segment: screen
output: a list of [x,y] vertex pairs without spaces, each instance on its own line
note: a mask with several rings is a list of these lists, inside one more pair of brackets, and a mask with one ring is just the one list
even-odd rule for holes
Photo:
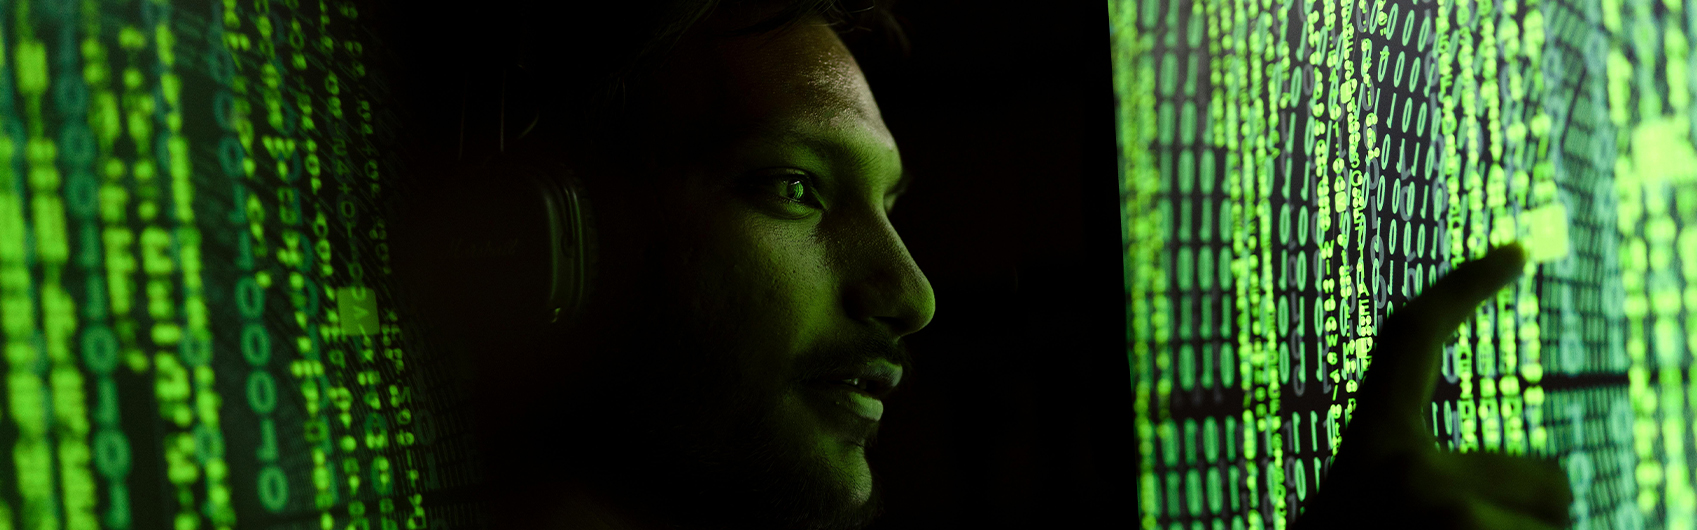
[[1113,0],[1109,4],[1117,114],[1131,366],[1139,437],[1141,526],[1149,528],[1272,528],[1287,525],[1325,480],[1383,319],[1453,267],[1498,245],[1523,240],[1530,256],[1526,275],[1485,303],[1446,348],[1429,420],[1436,445],[1449,450],[1538,455],[1558,460],[1574,488],[1573,521],[1578,528],[1685,528],[1697,523],[1692,345],[1697,338],[1697,230],[1683,226],[1697,220],[1697,152],[1693,148],[1693,56],[1689,42],[1697,17],[1681,0],[1274,0],[1259,2]]
[[4,343],[4,404],[0,432],[0,528],[438,528],[471,515],[446,501],[426,508],[423,495],[471,480],[473,467],[459,464],[469,452],[426,398],[420,372],[429,366],[396,308],[385,227],[397,167],[390,148],[396,137],[383,79],[369,59],[376,47],[354,3],[327,0],[73,1],[0,0],[0,338]]

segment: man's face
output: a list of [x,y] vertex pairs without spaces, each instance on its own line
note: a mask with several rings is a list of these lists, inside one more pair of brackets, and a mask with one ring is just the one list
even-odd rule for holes
[[[592,482],[677,517],[731,526],[856,527],[870,520],[879,507],[864,447],[875,434],[888,385],[898,382],[907,357],[897,340],[926,326],[935,310],[932,290],[887,217],[904,184],[899,154],[858,66],[834,32],[816,19],[806,19],[788,32],[736,37],[711,36],[745,21],[713,19],[681,43],[654,83],[653,178],[627,179],[595,199],[606,227],[598,324],[585,327],[593,353],[572,415],[602,443],[583,473]],[[862,389],[838,381],[862,376]]]

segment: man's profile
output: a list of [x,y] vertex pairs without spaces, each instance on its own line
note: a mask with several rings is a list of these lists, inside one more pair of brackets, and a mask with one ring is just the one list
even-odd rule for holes
[[[568,528],[860,528],[878,515],[878,490],[864,448],[875,439],[885,396],[899,384],[909,360],[900,339],[926,326],[935,310],[932,289],[887,217],[906,184],[898,151],[855,59],[837,34],[848,10],[831,2],[662,2],[604,23],[650,28],[625,43],[645,51],[605,65],[612,76],[578,76],[578,86],[532,85],[532,94],[597,101],[589,107],[554,106],[535,113],[530,130],[501,139],[500,153],[568,163],[596,212],[596,280],[580,318],[544,340],[498,351],[464,348],[477,367],[475,388],[499,515],[511,524]],[[587,53],[545,49],[550,39],[531,37],[526,54],[584,58]],[[615,48],[598,57],[625,57]]]

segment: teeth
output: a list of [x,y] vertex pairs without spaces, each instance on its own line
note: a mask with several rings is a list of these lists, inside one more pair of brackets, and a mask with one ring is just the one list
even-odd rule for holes
[[861,387],[860,378],[853,378],[842,381],[851,386],[859,388]]

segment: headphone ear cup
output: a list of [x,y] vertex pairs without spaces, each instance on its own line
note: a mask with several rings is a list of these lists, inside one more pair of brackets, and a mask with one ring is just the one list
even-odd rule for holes
[[596,250],[592,220],[582,188],[570,175],[529,166],[500,164],[468,169],[452,183],[411,195],[403,204],[393,247],[397,275],[417,300],[419,315],[438,331],[483,344],[530,340],[573,321],[580,312],[592,284]]
[[596,259],[598,255],[593,213],[581,183],[567,170],[553,174],[534,172],[527,173],[527,177],[543,197],[549,211],[549,239],[553,245],[549,304],[555,311],[549,323],[566,324],[572,322],[583,310],[594,283]]

